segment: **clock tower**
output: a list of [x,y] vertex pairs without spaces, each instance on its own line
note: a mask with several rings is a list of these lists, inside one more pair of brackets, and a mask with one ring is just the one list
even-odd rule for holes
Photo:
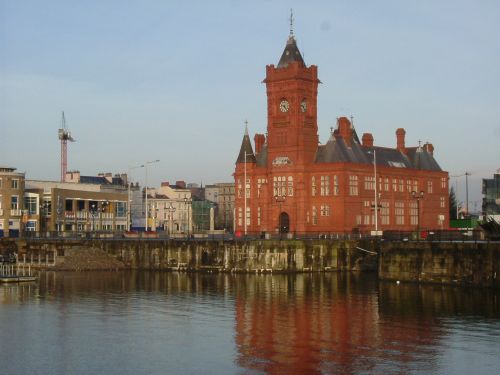
[[291,31],[286,46],[277,66],[271,65],[266,66],[266,78],[264,82],[267,88],[268,136],[268,165],[279,166],[287,165],[297,170],[301,170],[307,165],[313,162],[318,147],[317,116],[317,89],[319,81],[317,77],[317,66],[306,66],[299,50],[292,29]]

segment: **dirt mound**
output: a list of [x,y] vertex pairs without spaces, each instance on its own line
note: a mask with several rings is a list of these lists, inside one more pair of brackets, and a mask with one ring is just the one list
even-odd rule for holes
[[65,252],[64,260],[55,267],[54,268],[55,270],[74,271],[109,270],[119,270],[124,268],[124,264],[110,255],[98,248],[79,247],[75,247],[70,249],[66,249]]

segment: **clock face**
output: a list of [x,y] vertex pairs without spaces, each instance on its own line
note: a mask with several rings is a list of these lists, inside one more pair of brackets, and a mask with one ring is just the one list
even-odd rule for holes
[[281,112],[288,112],[289,108],[289,104],[287,100],[282,100],[280,103],[279,107]]
[[303,100],[300,105],[301,110],[302,112],[306,112],[307,108],[307,105],[306,100]]

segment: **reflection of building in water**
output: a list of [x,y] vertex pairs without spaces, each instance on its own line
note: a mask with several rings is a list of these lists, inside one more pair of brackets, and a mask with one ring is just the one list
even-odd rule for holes
[[[323,276],[301,276],[248,278],[244,289],[237,292],[236,313],[236,343],[240,354],[238,364],[242,367],[274,374],[291,373],[355,373],[359,371],[382,371],[385,363],[391,363],[391,370],[402,371],[409,368],[423,352],[422,346],[429,347],[436,339],[433,327],[421,319],[415,325],[410,324],[412,330],[400,329],[400,325],[407,327],[407,318],[399,316],[386,319],[379,316],[379,302],[375,283],[367,284],[350,276],[334,274]],[[410,303],[407,307],[411,310],[415,306]],[[417,311],[413,316],[422,316]],[[392,368],[396,362],[397,369]]]

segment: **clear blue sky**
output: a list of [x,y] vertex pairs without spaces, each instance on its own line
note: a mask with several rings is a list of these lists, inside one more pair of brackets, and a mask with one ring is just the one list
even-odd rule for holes
[[[57,135],[62,110],[66,113],[68,127],[78,142],[69,145],[69,168],[90,175],[102,171],[120,172],[149,160],[160,159],[160,163],[150,168],[150,180],[154,185],[163,180],[211,183],[230,180],[244,129],[244,120],[248,119],[250,133],[266,131],[265,65],[278,63],[288,35],[290,7],[294,9],[296,38],[307,64],[317,64],[322,84],[319,89],[318,120],[321,141],[325,142],[337,116],[353,115],[358,133],[372,132],[378,146],[395,146],[395,128],[405,127],[408,145],[416,145],[420,139],[435,144],[435,156],[442,167],[454,176],[470,170],[471,209],[475,201],[480,208],[480,178],[491,177],[500,164],[500,2],[494,0],[352,1],[68,1],[0,1],[0,164],[16,167],[30,178],[58,179],[60,151]],[[463,200],[464,181],[461,177],[458,196]],[[143,180],[143,171],[135,170],[136,178]]]

